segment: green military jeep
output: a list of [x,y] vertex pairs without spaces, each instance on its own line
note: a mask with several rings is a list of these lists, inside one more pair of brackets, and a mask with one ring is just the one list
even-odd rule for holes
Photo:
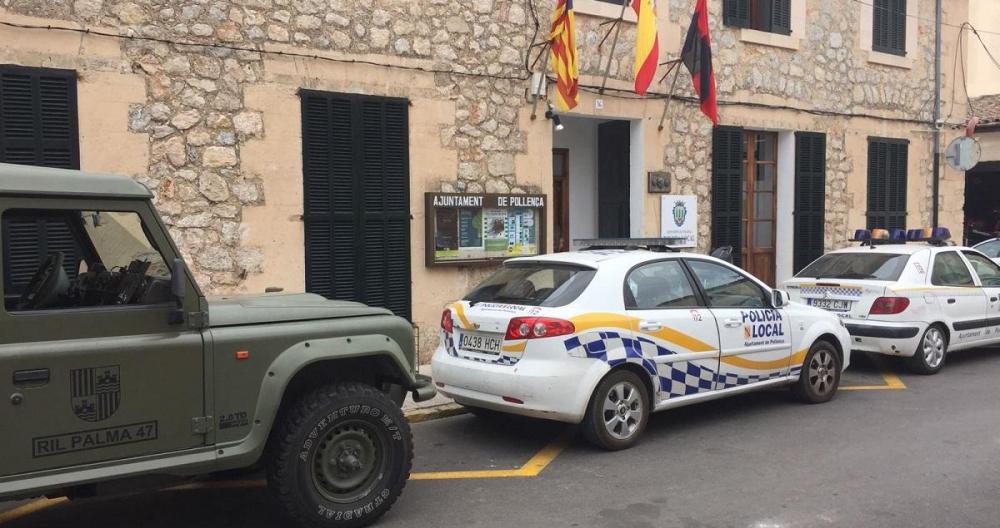
[[418,401],[434,396],[433,385],[416,374],[412,325],[386,310],[304,294],[268,294],[207,298],[200,291],[142,185],[122,176],[0,164],[0,267],[4,304],[0,319],[0,433],[0,500],[44,495],[91,496],[174,478],[187,478],[242,468],[266,468],[270,488],[291,517],[307,527],[362,526],[386,512],[402,491],[412,466],[412,436],[399,407],[407,391]]

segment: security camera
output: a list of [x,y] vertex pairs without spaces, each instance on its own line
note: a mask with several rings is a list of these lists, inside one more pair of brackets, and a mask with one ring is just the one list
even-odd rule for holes
[[934,122],[936,129],[940,129],[944,128],[945,124],[945,120],[943,118],[939,118]]

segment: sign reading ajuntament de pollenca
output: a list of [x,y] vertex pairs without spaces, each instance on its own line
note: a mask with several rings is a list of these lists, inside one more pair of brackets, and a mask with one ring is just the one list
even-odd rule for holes
[[426,265],[476,263],[489,262],[513,257],[538,255],[545,252],[545,215],[546,199],[545,195],[521,194],[491,194],[425,193],[426,228]]

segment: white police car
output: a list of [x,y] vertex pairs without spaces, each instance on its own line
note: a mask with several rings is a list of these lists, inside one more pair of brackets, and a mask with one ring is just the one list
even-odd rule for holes
[[979,251],[999,264],[1000,264],[1000,238],[993,238],[972,246],[975,249]]
[[815,403],[831,400],[849,360],[849,336],[835,315],[788,301],[786,293],[772,289],[728,263],[703,255],[643,250],[596,249],[510,260],[461,300],[450,305],[442,314],[441,344],[432,360],[433,376],[439,391],[475,411],[484,409],[583,424],[585,436],[606,449],[623,449],[633,444],[646,426],[650,412],[768,387],[790,385],[802,400]]
[[853,350],[906,357],[913,370],[923,374],[934,374],[943,367],[948,351],[1000,343],[1000,266],[975,249],[947,244],[948,229],[940,228],[933,230],[892,230],[859,230],[854,239],[863,241],[861,246],[837,250],[820,257],[784,284],[792,299],[833,312],[842,318],[851,336]]

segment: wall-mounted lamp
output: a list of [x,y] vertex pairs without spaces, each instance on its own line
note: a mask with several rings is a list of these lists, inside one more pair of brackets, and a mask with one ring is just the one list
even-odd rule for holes
[[565,128],[561,121],[559,115],[555,114],[553,109],[552,104],[547,102],[547,106],[548,108],[545,114],[546,119],[552,120],[554,124],[554,129],[557,131],[561,131]]

